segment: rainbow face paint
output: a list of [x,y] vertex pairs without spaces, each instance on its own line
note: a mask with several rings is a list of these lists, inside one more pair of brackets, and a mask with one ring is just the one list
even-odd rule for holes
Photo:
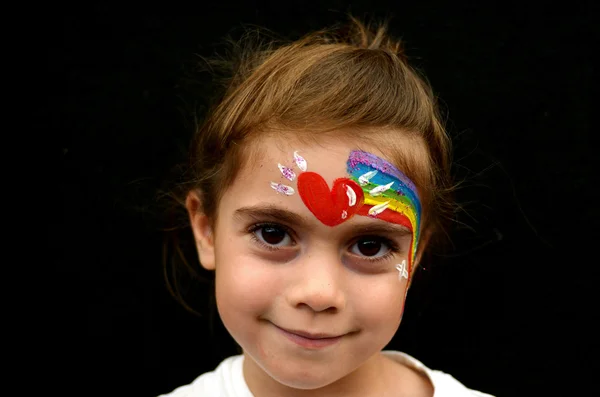
[[357,215],[369,216],[406,227],[412,232],[411,245],[408,267],[409,273],[416,256],[420,230],[421,212],[421,205],[416,187],[412,181],[392,164],[370,153],[359,151],[352,151],[347,162],[347,170],[350,175],[350,179],[356,182],[362,187],[364,194],[364,205],[358,210]]
[[[297,188],[302,200],[309,210],[324,224],[332,227],[347,221],[354,215],[368,216],[404,226],[412,232],[407,268],[405,261],[396,267],[402,277],[408,278],[416,255],[420,232],[421,205],[416,186],[407,176],[390,163],[370,153],[355,150],[351,152],[347,161],[347,171],[350,178],[338,178],[331,189],[320,175],[314,172],[307,172],[307,162],[296,150],[293,154],[294,164],[301,171],[298,175],[292,168],[279,163],[277,165],[282,176],[289,181],[297,180]],[[294,187],[271,181],[271,188],[281,194],[292,196],[295,192]]]

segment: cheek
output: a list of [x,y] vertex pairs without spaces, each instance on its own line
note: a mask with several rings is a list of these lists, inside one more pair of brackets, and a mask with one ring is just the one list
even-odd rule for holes
[[355,304],[362,321],[372,329],[376,329],[388,332],[395,332],[399,325],[402,315],[407,284],[405,280],[399,281],[397,275],[387,275],[380,279],[375,279],[370,282],[365,283],[359,290],[360,294],[354,297]]
[[278,281],[269,265],[249,256],[236,255],[231,250],[222,252],[218,257],[216,271],[216,295],[219,312],[226,318],[237,315],[247,315],[258,316],[266,312],[278,293],[279,287]]

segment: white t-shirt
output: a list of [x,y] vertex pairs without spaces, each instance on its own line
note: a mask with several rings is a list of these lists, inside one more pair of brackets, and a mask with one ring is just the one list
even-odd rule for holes
[[[213,371],[202,374],[191,383],[180,387],[168,394],[158,396],[162,397],[254,397],[250,391],[243,376],[243,355],[237,355],[226,359]],[[414,358],[404,353],[395,351],[383,351],[384,355],[417,371],[429,378],[434,389],[434,397],[494,397],[491,395],[468,389],[457,380],[450,375],[436,370],[431,370]]]

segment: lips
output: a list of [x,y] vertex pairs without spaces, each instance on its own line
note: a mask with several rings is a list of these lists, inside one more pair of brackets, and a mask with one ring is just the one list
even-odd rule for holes
[[299,330],[290,330],[279,327],[275,325],[276,328],[289,340],[302,347],[314,350],[324,348],[336,344],[342,339],[344,335],[338,335],[326,333],[315,333]]
[[282,328],[284,331],[309,339],[317,340],[322,339],[329,339],[339,337],[342,335],[335,335],[323,333],[311,333],[299,330],[290,330]]

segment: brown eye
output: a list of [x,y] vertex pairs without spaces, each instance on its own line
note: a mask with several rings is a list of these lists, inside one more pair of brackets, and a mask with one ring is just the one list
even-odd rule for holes
[[286,232],[280,229],[273,227],[264,227],[261,231],[261,236],[263,240],[267,243],[272,245],[276,245],[282,242],[286,236]]
[[276,247],[281,247],[293,245],[293,241],[288,233],[284,228],[273,225],[266,225],[257,228],[253,233],[260,242],[269,246]]
[[390,247],[387,244],[380,240],[375,238],[365,238],[359,240],[351,246],[351,252],[356,255],[367,257],[380,257],[386,254],[390,251]]

